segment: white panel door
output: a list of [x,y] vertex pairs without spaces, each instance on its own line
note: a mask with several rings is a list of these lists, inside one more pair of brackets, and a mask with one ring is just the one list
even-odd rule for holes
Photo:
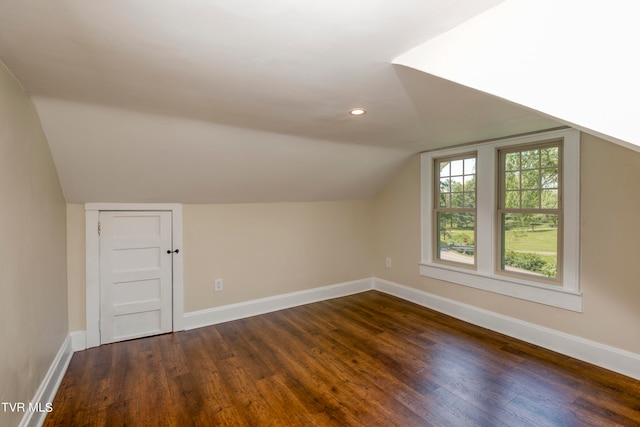
[[101,302],[100,325],[100,340],[102,344],[164,333],[172,331],[172,228],[171,212],[133,212],[129,211],[115,212],[101,211],[100,216],[100,294]]

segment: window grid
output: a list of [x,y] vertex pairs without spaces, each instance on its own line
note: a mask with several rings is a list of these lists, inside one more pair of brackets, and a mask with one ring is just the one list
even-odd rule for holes
[[442,262],[458,264],[468,267],[475,267],[476,237],[476,153],[470,153],[458,156],[434,159],[434,216],[434,231],[437,237],[434,241],[436,260]]
[[[499,188],[497,217],[499,273],[522,275],[534,275],[540,279],[559,284],[562,280],[562,193],[561,188],[562,140],[557,140],[524,147],[523,146],[509,147],[499,150]],[[507,247],[506,237],[511,223],[526,223],[534,232],[536,225],[546,224],[555,227],[556,244],[553,251],[543,252],[534,249],[519,251],[514,251]],[[555,256],[555,268],[543,268],[541,272],[529,271],[529,267],[525,269],[510,267],[513,261],[506,258],[517,256],[513,253]]]

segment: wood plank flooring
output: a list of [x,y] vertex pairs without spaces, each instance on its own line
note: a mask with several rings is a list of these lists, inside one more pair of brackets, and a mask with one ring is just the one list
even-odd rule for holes
[[472,426],[640,426],[640,382],[606,370],[483,329],[376,291],[372,291],[199,329],[107,345],[75,353],[44,426]]

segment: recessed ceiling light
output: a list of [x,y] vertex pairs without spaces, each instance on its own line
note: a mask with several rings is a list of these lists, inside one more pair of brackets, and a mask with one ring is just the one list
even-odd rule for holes
[[367,113],[367,110],[363,108],[357,107],[359,108],[354,108],[349,111],[349,114],[353,116],[361,116]]

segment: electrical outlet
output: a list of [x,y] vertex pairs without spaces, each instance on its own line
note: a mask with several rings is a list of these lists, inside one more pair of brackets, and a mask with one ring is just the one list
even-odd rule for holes
[[215,279],[214,282],[214,289],[216,292],[224,290],[223,289],[223,279]]
[[392,259],[390,257],[386,257],[386,266],[387,268],[391,268],[392,266]]

